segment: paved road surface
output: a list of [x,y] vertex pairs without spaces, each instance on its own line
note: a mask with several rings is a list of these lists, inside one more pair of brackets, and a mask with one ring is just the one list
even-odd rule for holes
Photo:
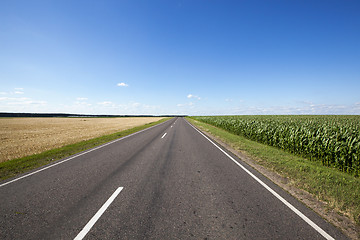
[[[122,139],[49,168],[13,182],[2,182],[0,188],[0,239],[75,239],[146,239],[323,239],[330,236],[336,239],[347,239],[340,232],[261,175],[254,171],[231,154],[228,156],[196,130],[184,118],[175,118],[152,128]],[[234,162],[229,156],[233,158],[254,174],[255,178]],[[276,197],[285,198],[290,207]],[[304,214],[310,222],[306,222],[299,215]],[[302,212],[296,214],[292,207]],[[265,186],[271,187],[270,192]]]

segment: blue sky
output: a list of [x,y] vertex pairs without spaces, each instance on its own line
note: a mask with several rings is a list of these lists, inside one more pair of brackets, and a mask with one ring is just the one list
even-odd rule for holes
[[305,0],[293,1],[268,0],[260,1],[172,0],[155,1],[120,0],[116,1],[30,0],[1,0],[0,8],[0,112],[51,112],[97,114],[187,114],[191,115],[246,114],[360,114],[360,1]]

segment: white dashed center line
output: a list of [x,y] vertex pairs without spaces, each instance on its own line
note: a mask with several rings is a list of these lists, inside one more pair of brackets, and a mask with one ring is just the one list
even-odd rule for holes
[[82,230],[74,239],[75,240],[79,240],[83,239],[97,221],[110,205],[121,191],[122,191],[123,187],[119,187],[111,196],[103,205],[97,212],[90,220],[85,226]]

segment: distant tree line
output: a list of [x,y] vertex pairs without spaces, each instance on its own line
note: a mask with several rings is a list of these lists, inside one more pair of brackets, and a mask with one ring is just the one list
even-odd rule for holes
[[77,114],[57,113],[14,113],[0,112],[0,117],[184,117],[187,115],[95,115],[81,114]]

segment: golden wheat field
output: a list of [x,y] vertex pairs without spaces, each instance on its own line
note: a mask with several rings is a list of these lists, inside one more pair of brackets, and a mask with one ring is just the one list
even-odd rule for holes
[[4,118],[0,119],[0,162],[1,162],[38,153],[48,150],[56,148],[108,134],[117,132],[160,120],[161,117],[132,117],[128,118]]

